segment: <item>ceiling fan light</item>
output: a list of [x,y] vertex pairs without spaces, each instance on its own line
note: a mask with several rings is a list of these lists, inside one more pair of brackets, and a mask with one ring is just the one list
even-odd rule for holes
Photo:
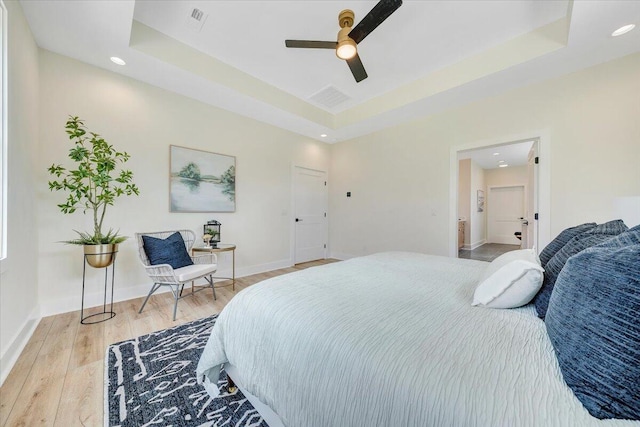
[[349,37],[348,35],[351,30],[351,27],[343,27],[338,33],[338,42],[336,50],[336,54],[338,58],[346,60],[354,57],[357,53],[357,46],[354,40]]
[[356,43],[352,40],[347,40],[349,41],[340,42],[336,50],[336,54],[338,58],[346,60],[353,58],[357,53]]

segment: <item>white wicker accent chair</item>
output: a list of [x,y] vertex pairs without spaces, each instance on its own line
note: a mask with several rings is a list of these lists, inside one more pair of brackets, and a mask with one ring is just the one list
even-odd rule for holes
[[[217,257],[214,253],[195,256],[190,256],[194,264],[175,269],[170,264],[163,264],[151,265],[144,248],[143,235],[161,239],[165,239],[177,231],[181,234],[185,244],[187,252],[190,254],[191,249],[195,241],[195,233],[190,230],[174,230],[170,231],[135,233],[139,251],[139,257],[144,267],[147,274],[154,282],[138,313],[142,312],[150,296],[162,286],[169,286],[173,295],[175,300],[173,314],[173,319],[175,322],[178,300],[183,298],[182,293],[185,283],[192,282],[192,292],[184,296],[189,296],[201,290],[204,290],[210,287],[212,289],[215,301],[216,296],[213,278],[213,274],[217,269]],[[208,286],[204,286],[196,290],[193,289],[193,281],[203,278],[208,282]]]

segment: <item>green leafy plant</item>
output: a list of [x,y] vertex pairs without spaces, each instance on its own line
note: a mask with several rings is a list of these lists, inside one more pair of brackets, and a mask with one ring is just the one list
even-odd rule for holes
[[217,237],[219,234],[219,232],[211,228],[207,228],[206,230],[206,234],[210,235],[213,238]]
[[139,189],[133,182],[133,173],[129,170],[122,169],[117,173],[116,168],[118,164],[127,162],[130,157],[128,153],[117,151],[99,135],[88,131],[83,121],[75,116],[70,116],[66,123],[65,130],[74,145],[69,151],[68,157],[76,163],[76,169],[67,169],[60,165],[54,164],[48,168],[49,173],[57,179],[48,182],[50,191],[67,191],[67,197],[65,202],[57,205],[63,214],[71,214],[80,208],[85,213],[92,210],[94,224],[93,233],[77,232],[81,238],[67,241],[64,243],[88,245],[109,244],[120,243],[125,240],[126,236],[119,236],[117,231],[109,230],[106,234],[101,231],[107,207],[113,204],[118,197],[125,195],[139,195]]

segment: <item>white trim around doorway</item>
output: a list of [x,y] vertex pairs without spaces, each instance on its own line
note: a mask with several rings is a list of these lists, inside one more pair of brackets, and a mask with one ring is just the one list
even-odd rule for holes
[[550,224],[550,210],[551,188],[550,184],[551,158],[551,140],[549,128],[525,133],[476,141],[452,147],[450,151],[450,184],[449,193],[450,197],[449,212],[449,257],[457,257],[458,253],[458,155],[460,151],[511,144],[531,140],[538,140],[538,157],[540,157],[538,183],[538,243],[539,247],[535,249],[538,253],[551,241]]

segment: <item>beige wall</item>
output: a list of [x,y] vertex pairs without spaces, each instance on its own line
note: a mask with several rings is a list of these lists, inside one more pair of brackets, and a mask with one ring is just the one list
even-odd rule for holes
[[464,243],[463,248],[467,249],[469,247],[470,231],[470,226],[471,188],[470,190],[471,182],[471,159],[459,160],[458,173],[458,219],[464,220]]
[[[79,309],[83,259],[80,247],[64,245],[56,242],[74,237],[73,229],[91,229],[91,218],[80,213],[64,216],[56,207],[64,198],[62,193],[48,192],[46,168],[53,162],[67,163],[67,152],[71,145],[63,129],[68,115],[81,116],[91,130],[100,134],[118,149],[127,151],[132,159],[127,163],[141,192],[139,197],[120,198],[107,212],[106,226],[119,229],[123,235],[133,236],[135,232],[184,228],[193,229],[200,238],[203,223],[212,218],[222,222],[222,241],[237,243],[236,272],[240,275],[289,266],[292,262],[290,250],[292,165],[325,170],[329,168],[329,146],[297,135],[139,82],[47,51],[41,51],[41,95],[40,160],[37,168],[39,249],[39,296],[44,314]],[[237,209],[236,213],[170,213],[168,197],[169,148],[171,144],[236,156],[237,176],[236,191]],[[135,242],[131,239],[121,245],[116,266],[115,299],[125,299],[146,294],[149,288],[149,281],[139,263]],[[96,270],[89,270],[90,301],[98,302],[101,277]],[[230,273],[230,257],[225,255],[220,264],[220,274]]]
[[[478,189],[486,192],[485,179],[485,170],[471,159],[464,159],[458,161],[458,217],[465,217],[464,249],[474,249],[485,243],[486,239],[486,209],[482,212],[478,212],[477,207],[477,203]],[[486,193],[485,195],[485,204],[486,202]]]
[[515,185],[527,185],[528,179],[527,170],[527,166],[514,166],[514,167],[487,169],[483,172],[485,173],[486,187],[506,186]]
[[[470,218],[471,222],[469,242],[470,250],[480,246],[486,242],[486,202],[487,198],[485,182],[485,171],[478,164],[471,160],[470,169]],[[485,208],[482,212],[478,212],[477,205],[478,191],[481,190],[485,192]]]
[[19,354],[39,319],[37,279],[38,258],[35,189],[37,146],[39,120],[38,115],[38,50],[19,4],[13,1],[5,1],[8,13],[8,187],[7,201],[8,217],[7,259],[2,260],[0,278],[0,381],[4,381],[9,369]]
[[[640,78],[640,54],[635,54],[556,79],[516,90],[469,105],[332,146],[330,205],[332,216],[330,227],[331,250],[334,256],[348,257],[386,250],[410,250],[446,256],[455,234],[451,232],[450,221],[456,214],[450,211],[450,199],[455,192],[450,191],[450,162],[452,148],[484,141],[510,143],[514,135],[533,138],[544,132],[542,153],[549,149],[550,158],[540,158],[550,169],[550,195],[549,234],[554,235],[566,227],[585,221],[607,221],[616,215],[615,199],[640,195],[640,119]],[[367,231],[384,227],[384,240]],[[344,191],[353,191],[351,200],[344,197]]]

